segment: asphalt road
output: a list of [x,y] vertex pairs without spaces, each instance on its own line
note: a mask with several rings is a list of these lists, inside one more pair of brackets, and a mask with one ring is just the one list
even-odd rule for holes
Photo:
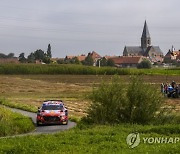
[[[74,122],[68,121],[68,125],[54,125],[42,126],[36,127],[36,128],[33,132],[27,133],[30,134],[43,134],[50,133],[54,133],[62,131],[67,130],[76,126],[76,123]],[[18,109],[12,108],[7,107],[10,109],[14,112],[16,112],[20,113],[25,116],[30,117],[35,125],[36,125],[36,113],[34,113]],[[25,135],[24,133],[23,135]]]

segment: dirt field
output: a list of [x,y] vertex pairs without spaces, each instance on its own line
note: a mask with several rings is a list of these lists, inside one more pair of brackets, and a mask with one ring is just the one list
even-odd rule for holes
[[[92,89],[93,85],[99,84],[102,80],[109,81],[113,76],[107,76],[85,75],[8,75],[0,75],[0,96],[8,99],[13,102],[32,105],[37,107],[41,105],[42,101],[49,99],[60,99],[64,100],[70,111],[71,115],[81,116],[85,115],[85,112],[89,103],[86,97]],[[173,80],[180,84],[180,76],[141,76],[147,82],[155,84],[159,89],[162,82],[166,82],[171,83]],[[180,99],[167,99],[166,101],[168,106],[176,105],[177,112],[180,110]],[[128,82],[130,77],[128,76],[121,76],[122,80]]]

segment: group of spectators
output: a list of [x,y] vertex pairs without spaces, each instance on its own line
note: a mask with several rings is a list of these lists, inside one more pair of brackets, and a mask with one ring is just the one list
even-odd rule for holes
[[171,84],[166,83],[162,83],[161,86],[161,91],[164,95],[168,97],[179,98],[180,96],[180,84],[176,84],[175,80],[174,82],[173,80]]

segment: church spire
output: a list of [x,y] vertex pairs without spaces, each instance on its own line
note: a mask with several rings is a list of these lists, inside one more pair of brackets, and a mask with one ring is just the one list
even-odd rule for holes
[[141,46],[144,50],[145,49],[149,46],[151,45],[151,39],[147,24],[146,19],[145,21],[143,31],[141,39]]

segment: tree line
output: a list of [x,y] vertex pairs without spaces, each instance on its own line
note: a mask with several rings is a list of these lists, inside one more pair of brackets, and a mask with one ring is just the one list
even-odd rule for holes
[[104,57],[100,59],[98,59],[95,63],[95,60],[91,57],[93,56],[89,55],[84,59],[86,60],[81,61],[76,57],[74,57],[70,59],[66,57],[65,59],[61,59],[57,60],[57,63],[60,64],[80,64],[90,66],[96,65],[97,66],[115,66],[115,64],[113,60],[111,59],[107,59]]
[[26,53],[20,53],[19,57],[19,61],[22,63],[35,63],[37,60],[44,63],[49,64],[51,61],[52,55],[51,50],[51,46],[49,43],[47,50],[47,52],[42,51],[44,50],[38,49],[35,51],[30,53],[27,57],[26,59],[25,54]]
[[7,58],[14,58],[14,53],[10,53],[6,55],[7,54],[0,53],[0,58],[6,59]]

